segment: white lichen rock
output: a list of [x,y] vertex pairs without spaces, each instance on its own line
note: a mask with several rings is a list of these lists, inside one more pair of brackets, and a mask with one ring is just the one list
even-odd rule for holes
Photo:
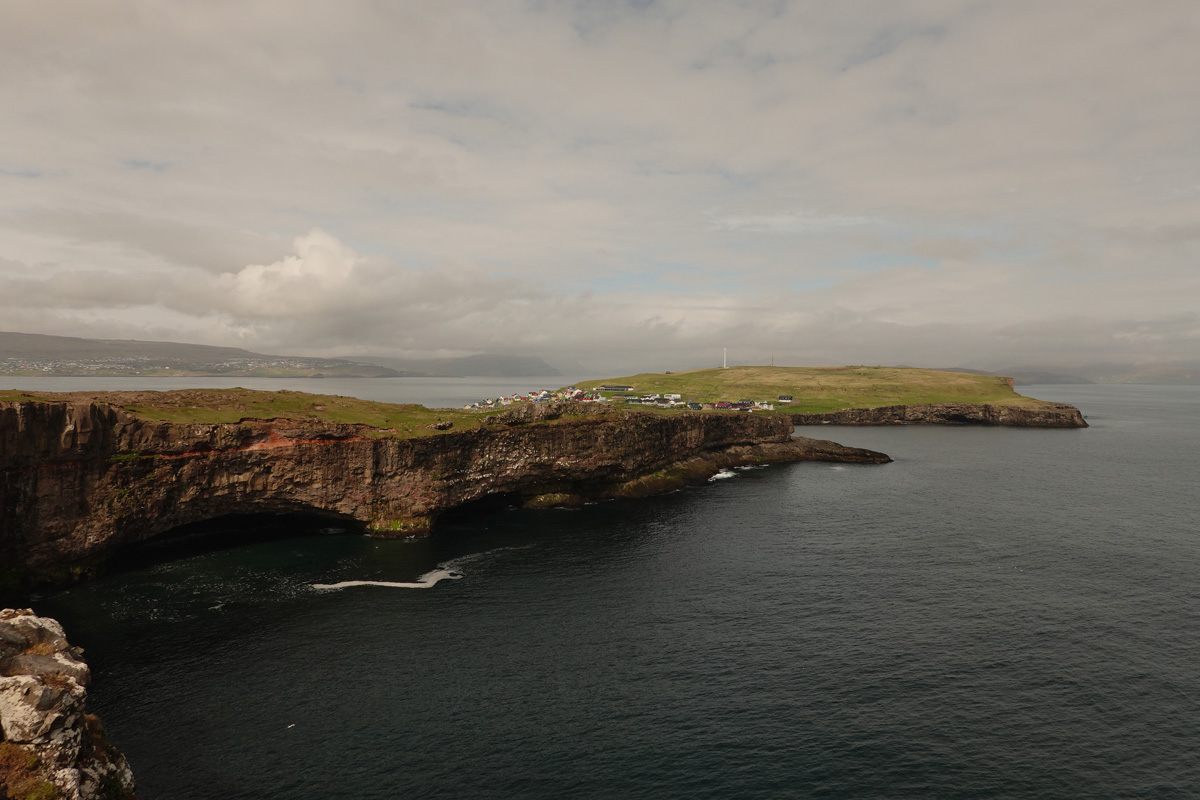
[[133,797],[134,779],[125,758],[107,743],[98,718],[85,712],[86,688],[91,674],[82,657],[82,649],[70,646],[58,621],[37,616],[30,610],[0,609],[0,796],[39,796],[78,800]]

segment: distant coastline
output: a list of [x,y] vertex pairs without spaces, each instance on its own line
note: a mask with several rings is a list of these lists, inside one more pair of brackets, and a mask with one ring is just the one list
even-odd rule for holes
[[237,348],[170,342],[130,340],[102,340],[0,331],[0,375],[52,377],[160,377],[177,378],[200,377],[308,378],[455,377],[474,375],[489,377],[559,376],[560,372],[537,357],[489,354],[433,359],[421,359],[371,356],[322,358],[264,354]]

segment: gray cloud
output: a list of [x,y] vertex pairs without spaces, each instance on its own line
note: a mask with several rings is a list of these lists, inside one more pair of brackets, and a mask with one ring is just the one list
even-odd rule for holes
[[1019,362],[1191,357],[1196,341],[1188,315],[1199,305],[1195,219],[1200,218],[1200,108],[1192,98],[1200,23],[1189,0],[1128,4],[1074,0],[1037,4],[927,0],[711,4],[495,2],[382,4],[361,0],[297,10],[284,0],[179,4],[49,0],[9,8],[0,35],[0,86],[7,115],[0,127],[0,328],[79,335],[176,338],[298,353],[429,353],[508,349],[617,368],[703,364],[731,341],[753,360],[1009,364]]

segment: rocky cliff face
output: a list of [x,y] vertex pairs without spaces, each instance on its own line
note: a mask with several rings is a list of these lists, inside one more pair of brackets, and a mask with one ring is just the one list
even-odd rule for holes
[[861,425],[921,424],[980,425],[1057,428],[1084,428],[1088,426],[1079,410],[1073,406],[1062,404],[1047,404],[1031,407],[947,403],[943,404],[903,405],[874,408],[848,409],[833,412],[810,414],[791,414],[791,420],[797,425],[830,424]]
[[442,511],[500,494],[537,505],[643,493],[711,474],[725,464],[810,459],[876,462],[891,460],[879,453],[791,437],[792,423],[784,416],[737,414],[660,414],[611,411],[582,406],[531,406],[471,429],[409,440],[365,426],[289,420],[246,420],[232,424],[181,424],[145,421],[107,403],[30,401],[0,403],[0,564],[8,565],[9,583],[27,584],[32,578],[59,582],[86,575],[120,545],[141,541],[178,526],[236,513],[318,513],[361,524],[379,536],[424,535]]
[[57,621],[37,616],[28,610],[0,609],[0,799],[59,798],[66,800],[120,800],[133,797],[134,779],[125,758],[107,743],[99,720],[85,711],[86,687],[91,676],[80,649],[69,645]]

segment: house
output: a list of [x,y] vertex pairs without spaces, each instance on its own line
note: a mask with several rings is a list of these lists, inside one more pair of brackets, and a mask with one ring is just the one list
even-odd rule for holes
[[628,385],[602,385],[596,389],[596,391],[619,392],[628,392],[632,390],[634,386]]
[[793,395],[781,395],[777,398],[779,403],[793,403]]

